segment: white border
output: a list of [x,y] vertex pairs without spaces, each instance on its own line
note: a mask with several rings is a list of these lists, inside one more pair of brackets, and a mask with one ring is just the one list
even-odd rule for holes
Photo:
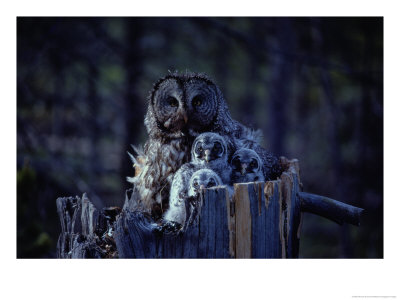
[[[130,1],[16,1],[11,4],[1,4],[1,51],[0,60],[2,93],[0,102],[2,151],[1,150],[2,186],[7,192],[2,194],[1,235],[1,293],[3,299],[65,299],[89,297],[93,299],[144,298],[193,298],[252,299],[256,297],[276,299],[350,299],[354,296],[368,296],[399,295],[398,280],[398,256],[400,252],[398,241],[398,178],[394,173],[398,164],[398,105],[399,65],[398,10],[395,5],[380,1],[275,1],[271,3],[263,1],[241,1],[241,7],[226,1],[140,1],[145,3]],[[16,16],[62,16],[66,15],[95,16],[158,15],[223,16],[249,16],[253,15],[272,16],[385,16],[385,94],[384,108],[385,130],[385,213],[384,217],[385,258],[381,260],[235,260],[142,260],[104,261],[24,260],[16,260],[15,214],[16,176]]]

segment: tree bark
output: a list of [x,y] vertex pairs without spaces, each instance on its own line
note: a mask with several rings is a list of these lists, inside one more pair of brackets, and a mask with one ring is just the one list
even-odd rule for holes
[[81,198],[77,197],[61,198],[57,199],[57,208],[61,220],[62,230],[58,244],[58,258],[108,258],[112,257],[127,258],[297,258],[299,254],[299,247],[302,212],[311,212],[333,220],[340,224],[347,222],[358,225],[362,210],[329,198],[301,192],[298,161],[280,158],[285,170],[278,180],[266,182],[255,182],[235,184],[232,198],[225,187],[217,187],[203,190],[196,202],[197,212],[189,226],[177,231],[166,230],[161,224],[157,224],[148,214],[143,213],[139,205],[137,192],[133,189],[127,193],[123,210],[116,208],[104,208],[98,211],[85,195]]

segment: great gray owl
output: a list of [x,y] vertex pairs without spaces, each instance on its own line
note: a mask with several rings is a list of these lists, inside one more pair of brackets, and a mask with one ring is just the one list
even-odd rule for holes
[[235,152],[233,156],[231,161],[232,169],[232,183],[254,182],[257,181],[265,181],[263,170],[262,171],[263,166],[262,162],[258,154],[253,150],[246,148],[241,148]]
[[157,218],[161,217],[163,211],[168,207],[169,191],[175,173],[181,165],[189,161],[192,143],[199,134],[205,132],[215,132],[230,139],[232,145],[248,147],[254,149],[260,156],[265,164],[266,178],[275,178],[279,172],[278,160],[272,155],[260,147],[255,136],[251,130],[231,118],[227,105],[219,88],[206,76],[201,74],[187,73],[182,74],[174,73],[162,78],[155,83],[148,99],[148,107],[144,122],[149,136],[144,146],[141,170],[134,182],[138,189],[144,209],[152,212],[153,217]]
[[188,218],[191,212],[189,200],[196,200],[200,189],[203,188],[207,188],[215,186],[222,185],[222,181],[218,175],[214,171],[191,164],[184,164],[177,172],[172,183],[169,202],[169,207],[164,215],[163,219],[168,222],[175,222],[184,225]]
[[200,189],[208,188],[217,186],[221,186],[223,183],[221,179],[218,175],[217,173],[210,169],[204,168],[194,172],[189,182],[189,187],[188,196],[190,197],[194,197],[198,196]]
[[229,154],[228,145],[225,138],[216,133],[211,132],[207,132],[201,134],[197,136],[193,143],[192,147],[191,156],[191,162],[214,171],[219,175],[221,179],[224,184],[230,184],[231,174],[231,168],[228,162],[228,156]]

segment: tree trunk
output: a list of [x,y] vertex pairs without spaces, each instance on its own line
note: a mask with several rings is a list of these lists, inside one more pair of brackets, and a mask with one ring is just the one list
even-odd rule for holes
[[141,211],[137,203],[138,196],[134,190],[127,194],[122,212],[119,208],[104,208],[99,212],[84,194],[82,198],[77,197],[61,198],[57,199],[57,206],[62,226],[62,231],[58,244],[58,258],[109,258],[113,257],[126,258],[297,258],[299,254],[299,246],[302,212],[311,212],[333,220],[340,224],[347,222],[358,226],[362,210],[329,198],[301,192],[298,161],[281,158],[281,162],[285,170],[278,180],[266,182],[256,182],[235,184],[232,199],[225,187],[218,187],[202,190],[198,200],[198,212],[193,223],[183,230],[176,232],[167,231]]

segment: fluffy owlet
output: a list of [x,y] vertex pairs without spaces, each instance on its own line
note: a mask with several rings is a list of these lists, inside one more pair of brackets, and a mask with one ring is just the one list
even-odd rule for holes
[[254,149],[261,157],[265,166],[267,177],[275,177],[278,169],[277,159],[259,146],[252,131],[231,118],[227,105],[219,88],[205,75],[190,73],[179,74],[175,73],[165,76],[156,82],[148,98],[148,107],[144,122],[149,136],[144,146],[141,170],[134,182],[139,192],[144,209],[152,212],[153,217],[157,218],[161,217],[163,211],[168,207],[169,191],[175,172],[185,163],[190,161],[191,146],[194,140],[201,132],[215,132],[229,139],[230,143]]
[[213,171],[205,168],[206,169],[201,169],[195,172],[192,176],[189,182],[189,187],[188,196],[190,197],[194,197],[198,196],[200,189],[209,188],[222,185],[222,181],[221,179],[216,172]]
[[233,183],[253,182],[260,181],[265,181],[263,170],[262,171],[263,166],[262,162],[258,154],[254,150],[243,148],[236,151],[233,156],[231,161],[232,169],[232,174],[231,178]]
[[209,169],[198,169],[198,166],[191,164],[184,164],[178,171],[175,176],[171,187],[169,203],[169,207],[163,217],[166,222],[175,222],[184,225],[191,212],[189,201],[195,199],[198,195],[199,190],[202,188],[207,188],[215,186],[222,185],[222,182],[219,176],[213,171]]
[[210,169],[200,169],[193,174],[189,182],[189,188],[188,195],[190,200],[193,200],[189,204],[188,215],[189,217],[187,221],[186,226],[192,224],[199,214],[201,206],[200,202],[198,201],[198,197],[201,189],[204,189],[223,185],[222,184],[222,181],[218,174]]
[[189,186],[189,182],[192,176],[200,167],[190,163],[186,163],[178,170],[174,176],[171,186],[169,198],[169,207],[162,218],[166,221],[171,221],[176,222],[180,224],[184,224],[186,217],[186,203],[188,198]]
[[204,168],[208,168],[214,171],[219,175],[221,179],[224,184],[229,184],[231,175],[231,168],[228,162],[228,153],[229,155],[228,145],[225,138],[216,133],[208,132],[207,133],[203,133],[198,136],[193,143],[191,152],[192,162],[194,164],[202,166]]

